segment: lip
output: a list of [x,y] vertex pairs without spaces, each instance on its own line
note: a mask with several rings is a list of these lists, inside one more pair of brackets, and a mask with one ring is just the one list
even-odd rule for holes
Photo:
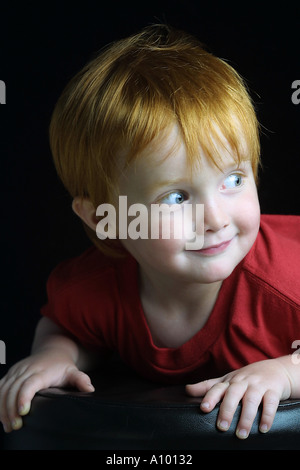
[[219,254],[223,252],[228,248],[231,243],[233,239],[233,238],[229,240],[216,245],[213,245],[206,248],[200,249],[202,250],[197,250],[197,253],[199,253],[203,255],[214,255]]

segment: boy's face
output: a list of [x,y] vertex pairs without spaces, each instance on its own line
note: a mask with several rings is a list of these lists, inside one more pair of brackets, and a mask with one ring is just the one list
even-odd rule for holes
[[[204,204],[204,225],[196,223],[196,228],[204,240],[202,249],[187,249],[187,239],[164,238],[155,239],[151,238],[150,228],[148,239],[133,239],[129,238],[122,240],[125,247],[135,258],[144,272],[167,276],[171,279],[186,282],[210,283],[223,280],[229,276],[233,270],[249,251],[255,240],[259,229],[260,211],[255,181],[250,161],[243,161],[239,167],[228,150],[222,147],[222,171],[215,166],[202,154],[200,163],[195,164],[191,172],[188,166],[184,145],[177,142],[177,130],[175,126],[172,131],[159,145],[146,149],[141,157],[127,168],[120,178],[120,195],[127,196],[128,207],[136,203],[145,205],[151,214],[151,204],[166,204],[175,206],[173,230],[178,223],[182,224],[184,219],[181,215],[185,205],[188,204],[194,207],[198,204]],[[161,229],[165,215],[163,211],[159,224]]]

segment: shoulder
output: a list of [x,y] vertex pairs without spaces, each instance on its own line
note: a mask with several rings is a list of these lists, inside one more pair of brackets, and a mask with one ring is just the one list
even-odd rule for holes
[[299,304],[300,300],[300,216],[276,215],[262,215],[261,220],[260,229],[255,243],[247,256],[243,264],[243,268],[249,271],[252,275],[278,292]]
[[300,216],[294,215],[272,215],[263,214],[261,217],[260,231],[263,234],[269,235],[270,238],[281,240],[289,240],[298,244],[299,245]]
[[131,258],[114,259],[106,257],[93,246],[77,257],[63,261],[50,274],[47,285],[48,303],[41,308],[41,313],[59,325],[73,337],[86,347],[99,350],[112,349],[116,341],[117,323],[122,313],[122,307],[123,303],[121,299],[122,293],[120,287],[123,278],[130,277],[130,271],[135,272]]
[[118,283],[118,277],[122,271],[126,270],[126,266],[133,265],[132,259],[128,257],[124,258],[111,258],[106,256],[94,247],[91,247],[78,256],[64,261],[54,268],[49,277],[47,285],[48,290],[48,294],[58,296],[71,295],[78,300],[82,295],[91,297],[94,291],[98,296],[101,294],[109,296]]

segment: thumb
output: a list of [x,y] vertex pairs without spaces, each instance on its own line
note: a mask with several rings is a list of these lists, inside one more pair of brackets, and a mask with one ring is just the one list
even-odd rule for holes
[[217,383],[222,379],[218,378],[215,378],[217,379],[211,379],[202,381],[194,384],[190,384],[186,385],[185,389],[188,394],[194,397],[201,397],[205,395],[211,387]]
[[80,371],[76,368],[72,368],[67,371],[66,378],[66,383],[76,388],[80,391],[85,392],[93,392],[95,389],[93,385],[91,384],[91,380],[89,376],[85,373],[81,371]]

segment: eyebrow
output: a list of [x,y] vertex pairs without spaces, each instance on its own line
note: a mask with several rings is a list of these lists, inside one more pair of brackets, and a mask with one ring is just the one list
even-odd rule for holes
[[152,193],[157,191],[161,189],[162,188],[175,187],[179,187],[187,184],[191,181],[185,178],[172,178],[174,179],[169,178],[171,179],[155,182],[147,187],[147,191],[148,193]]
[[246,160],[242,160],[239,162],[234,163],[230,164],[222,169],[222,173],[230,172],[235,170],[239,170],[240,169],[248,163],[252,164],[251,163],[250,159],[244,159]]

